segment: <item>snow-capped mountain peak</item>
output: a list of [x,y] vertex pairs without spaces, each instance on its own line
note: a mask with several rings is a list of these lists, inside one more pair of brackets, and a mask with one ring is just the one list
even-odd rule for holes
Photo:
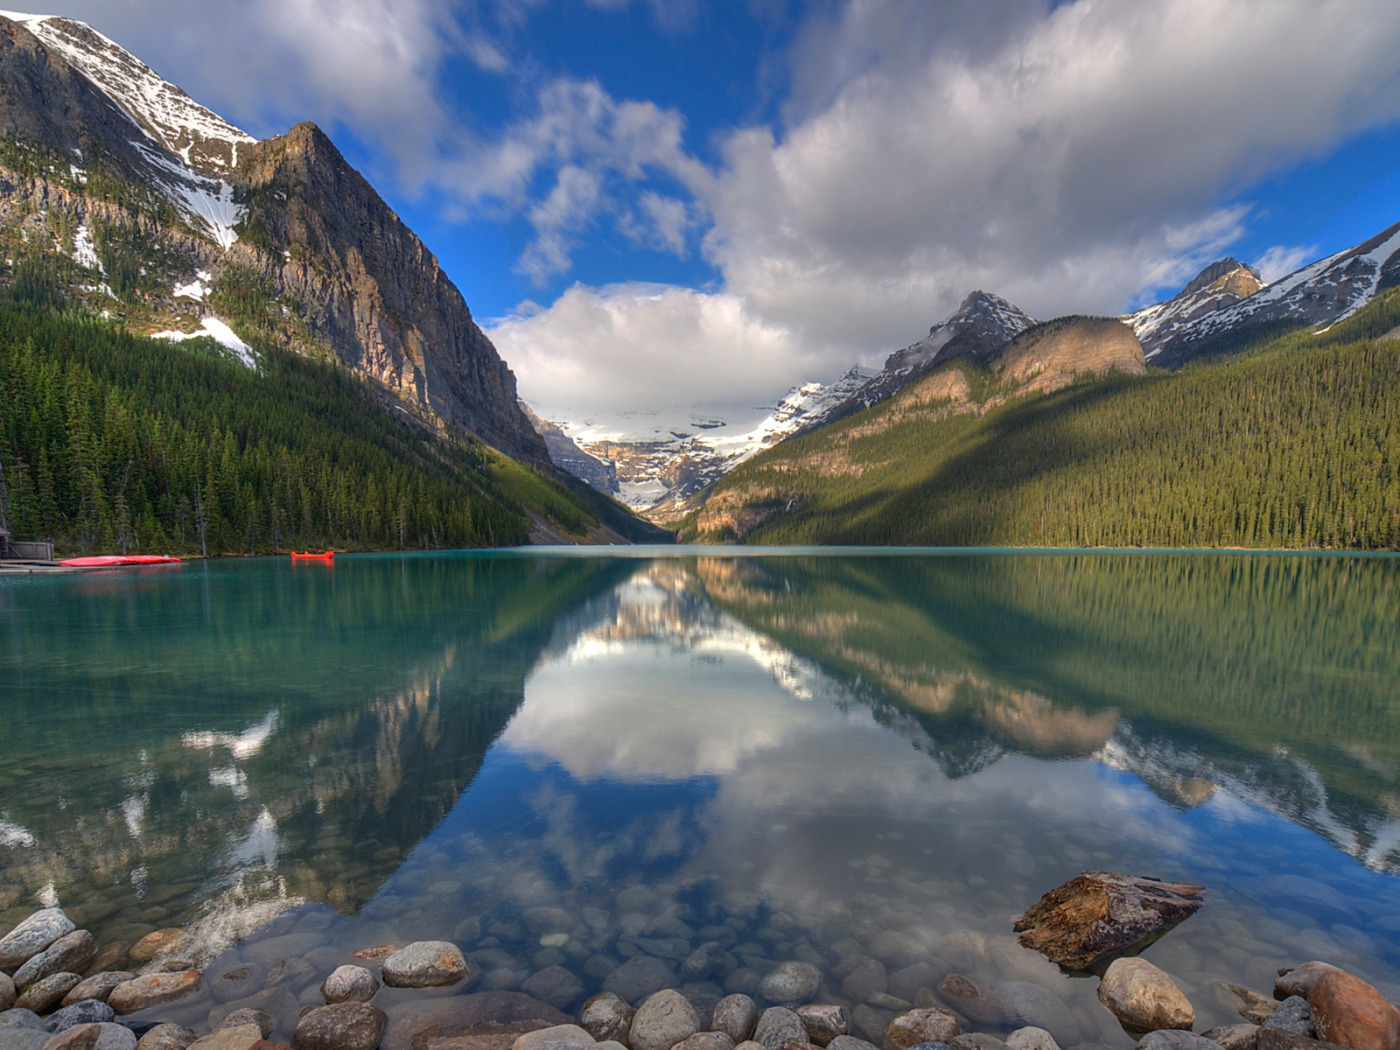
[[998,296],[976,289],[964,299],[957,311],[944,321],[931,327],[927,337],[891,355],[886,361],[884,371],[888,373],[908,373],[920,368],[930,368],[941,362],[966,353],[976,356],[983,356],[998,348],[1033,325],[1034,321],[1015,306]]
[[0,11],[0,17],[19,23],[52,50],[58,53],[117,105],[150,140],[179,157],[190,169],[210,174],[236,167],[239,147],[257,142],[253,137],[191,99],[183,90],[167,81],[119,45],[82,22],[60,17]]
[[1205,317],[1238,303],[1265,288],[1258,271],[1228,256],[1206,267],[1183,290],[1170,300],[1146,307],[1123,318],[1142,344],[1146,358],[1150,360],[1163,351],[1173,338],[1189,330]]

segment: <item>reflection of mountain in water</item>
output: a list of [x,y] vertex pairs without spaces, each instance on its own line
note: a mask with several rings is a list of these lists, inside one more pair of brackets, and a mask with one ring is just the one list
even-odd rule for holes
[[[140,598],[141,624],[132,625],[130,605],[78,596],[91,626],[88,652],[43,656],[16,644],[5,671],[21,737],[0,764],[7,787],[0,814],[8,833],[0,846],[0,909],[30,911],[36,896],[56,898],[82,919],[119,935],[122,925],[186,923],[198,912],[233,926],[214,935],[235,936],[289,902],[307,898],[353,912],[455,804],[521,699],[524,679],[548,640],[554,613],[613,585],[619,571],[602,562],[366,560],[308,579],[259,566],[192,573]],[[62,635],[56,622],[74,609],[62,601],[22,605],[24,630],[32,639]],[[128,656],[149,643],[145,625],[166,625],[160,659]],[[53,805],[53,769],[73,778],[72,792]],[[73,707],[47,719],[38,714],[57,694]],[[22,593],[7,597],[18,615]]]
[[696,579],[724,610],[836,673],[888,725],[931,754],[950,777],[976,772],[1008,750],[1052,758],[1090,755],[1133,772],[1174,806],[1196,806],[1220,789],[1309,827],[1374,869],[1400,871],[1400,699],[1393,691],[1400,665],[1389,631],[1400,615],[1400,587],[1389,562],[1358,559],[1090,555],[980,558],[700,559]]

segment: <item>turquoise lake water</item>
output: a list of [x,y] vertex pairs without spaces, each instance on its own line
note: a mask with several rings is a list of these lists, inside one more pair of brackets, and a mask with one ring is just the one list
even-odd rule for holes
[[[1350,968],[1396,999],[1400,977],[1400,558],[1218,554],[618,550],[356,556],[325,565],[270,558],[62,576],[0,577],[0,929],[53,902],[105,939],[129,941],[171,924],[194,931],[193,961],[212,968],[298,956],[311,968],[278,1017],[285,1031],[334,961],[355,948],[420,938],[455,939],[485,975],[475,987],[517,988],[551,966],[576,976],[580,1002],[628,957],[651,955],[675,972],[698,945],[720,940],[726,958],[689,988],[698,997],[722,995],[789,957],[813,962],[827,976],[822,998],[843,1001],[842,974],[887,929],[903,935],[884,965],[895,972],[958,973],[1038,1009],[1060,1042],[1131,1046],[1093,989],[1016,944],[1011,921],[1044,892],[1083,870],[1109,870],[1205,884],[1207,906],[1143,953],[1174,976],[1197,1008],[1197,1030],[1238,1020],[1220,986],[1229,981],[1269,993],[1276,968],[1320,957]],[[204,994],[162,1013],[199,1027],[215,1003]],[[375,1004],[406,1009],[419,994],[385,989]]]

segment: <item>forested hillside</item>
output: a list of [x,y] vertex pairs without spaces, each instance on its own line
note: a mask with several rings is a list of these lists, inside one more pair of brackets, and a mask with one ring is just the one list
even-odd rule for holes
[[[256,369],[246,367],[210,338],[173,345],[127,334],[109,322],[58,309],[63,292],[39,270],[24,270],[6,290],[0,314],[0,513],[18,538],[53,538],[64,552],[252,553],[331,547],[342,549],[494,546],[523,543],[540,527],[576,538],[607,533],[593,507],[602,497],[571,494],[556,481],[481,444],[433,432],[386,406],[368,382],[335,363],[313,361],[264,342]],[[618,506],[609,517],[625,532],[629,515]]]
[[681,527],[684,539],[777,543],[1053,546],[1213,546],[1381,549],[1400,548],[1400,340],[1383,337],[1400,325],[1400,291],[1391,290],[1349,320],[1321,333],[1292,332],[1227,361],[1197,365],[1176,373],[1086,378],[1048,395],[1027,394],[986,409],[993,380],[977,363],[952,362],[933,374],[959,369],[967,396],[911,406],[898,397],[842,422],[774,448],[722,479]]

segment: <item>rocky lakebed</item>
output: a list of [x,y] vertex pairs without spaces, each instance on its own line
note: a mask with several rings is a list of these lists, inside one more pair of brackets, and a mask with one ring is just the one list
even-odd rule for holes
[[[471,917],[440,939],[374,944],[350,950],[327,943],[325,914],[283,917],[253,941],[200,966],[200,947],[185,928],[158,929],[133,942],[97,939],[56,906],[32,913],[0,937],[0,1050],[451,1050],[1111,1050],[1044,986],[1022,981],[988,987],[933,960],[916,940],[894,927],[857,923],[831,944],[806,934],[792,917],[754,902],[675,904],[648,916],[656,894],[637,884],[617,893],[621,924],[600,908],[527,907]],[[1260,990],[1216,979],[1208,992],[1239,1015],[1239,1022],[1195,1032],[1199,1010],[1177,982],[1202,989],[1137,955],[1202,907],[1202,887],[1098,872],[1084,874],[1047,893],[1016,922],[1021,949],[1039,953],[1072,975],[1095,981],[1099,1007],[1144,1050],[1400,1050],[1400,1010],[1362,977],[1321,960],[1301,960],[1280,968],[1272,989]]]

